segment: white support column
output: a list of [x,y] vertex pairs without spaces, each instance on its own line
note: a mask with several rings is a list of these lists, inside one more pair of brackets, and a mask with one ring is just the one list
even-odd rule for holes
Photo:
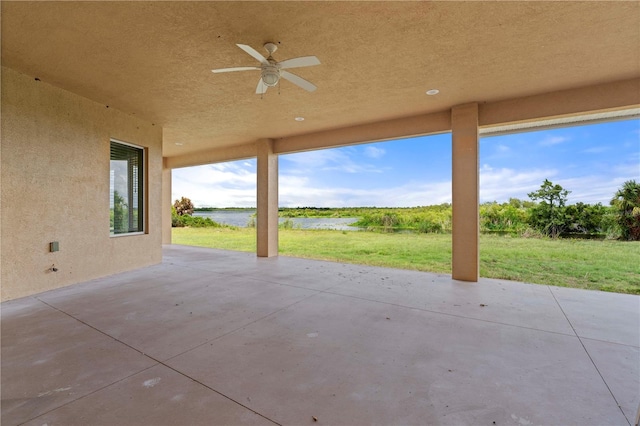
[[161,222],[162,244],[172,244],[172,226],[171,211],[172,201],[171,197],[172,191],[172,169],[166,167],[167,159],[163,157],[162,182],[162,203],[161,212],[162,218]]
[[452,278],[457,280],[477,282],[479,277],[479,143],[478,120],[478,107],[477,103],[452,107],[452,215]]
[[274,152],[274,141],[270,139],[257,140],[257,252],[257,256],[262,257],[270,257],[278,255],[278,156]]

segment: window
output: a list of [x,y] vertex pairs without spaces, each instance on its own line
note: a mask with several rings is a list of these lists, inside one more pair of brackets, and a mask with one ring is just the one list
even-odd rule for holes
[[112,140],[110,144],[110,234],[114,235],[130,233],[140,233],[144,231],[144,200],[143,196],[144,180],[144,149],[139,147]]

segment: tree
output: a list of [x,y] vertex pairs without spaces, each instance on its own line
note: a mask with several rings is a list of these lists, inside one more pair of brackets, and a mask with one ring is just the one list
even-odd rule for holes
[[129,231],[128,222],[128,208],[127,204],[124,198],[117,192],[119,191],[114,191],[114,197],[113,220],[113,225],[114,233],[121,233]]
[[640,241],[640,184],[633,180],[624,182],[622,186],[615,194],[610,203],[616,211],[616,221],[620,229],[622,239],[630,241]]
[[179,200],[175,201],[173,206],[175,209],[178,216],[188,215],[192,215],[194,208],[193,204],[189,198],[183,197]]
[[533,227],[554,238],[560,235],[563,231],[565,227],[564,209],[568,194],[571,192],[563,188],[558,184],[554,185],[551,181],[545,179],[539,190],[527,194],[533,201],[540,200],[540,203],[533,207],[530,212],[530,222]]

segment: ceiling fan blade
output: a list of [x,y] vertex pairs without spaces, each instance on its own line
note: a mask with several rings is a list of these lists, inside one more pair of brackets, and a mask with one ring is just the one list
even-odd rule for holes
[[305,57],[301,57],[289,59],[278,63],[280,69],[284,69],[291,68],[312,66],[321,64],[316,56],[307,56]]
[[262,68],[258,67],[234,67],[230,68],[216,69],[212,70],[213,73],[220,73],[231,72],[240,71],[255,70],[259,70]]
[[267,65],[269,64],[266,58],[257,51],[250,46],[242,44],[236,44],[236,45],[247,53],[254,58],[263,64]]
[[287,71],[281,70],[280,73],[281,77],[287,80],[308,91],[311,92],[315,91],[317,88],[315,85],[304,79],[298,76]]
[[268,87],[263,81],[261,77],[256,88],[256,94],[263,94],[267,92]]

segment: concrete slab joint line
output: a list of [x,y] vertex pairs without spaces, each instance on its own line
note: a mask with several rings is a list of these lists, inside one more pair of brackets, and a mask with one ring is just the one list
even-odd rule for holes
[[[548,287],[549,291],[553,297],[557,304],[559,308],[562,312],[573,331],[573,332],[580,342],[585,353],[588,357],[597,373],[606,387],[614,401],[617,407],[619,408],[623,415],[625,415],[624,411],[621,405],[618,401],[615,395],[609,386],[603,375],[598,367],[596,363],[587,349],[581,337],[579,336],[569,318],[556,297],[553,293],[551,287]],[[640,393],[638,395],[640,398]],[[629,421],[629,419],[626,420]]]
[[281,257],[262,260],[246,253],[181,246],[164,247],[165,263],[2,303],[2,424],[75,424],[91,419],[100,424],[304,424],[318,418],[318,424],[525,424],[632,424],[637,412],[640,381],[639,326],[629,319],[638,314],[638,297],[486,279],[470,284],[444,275]]

